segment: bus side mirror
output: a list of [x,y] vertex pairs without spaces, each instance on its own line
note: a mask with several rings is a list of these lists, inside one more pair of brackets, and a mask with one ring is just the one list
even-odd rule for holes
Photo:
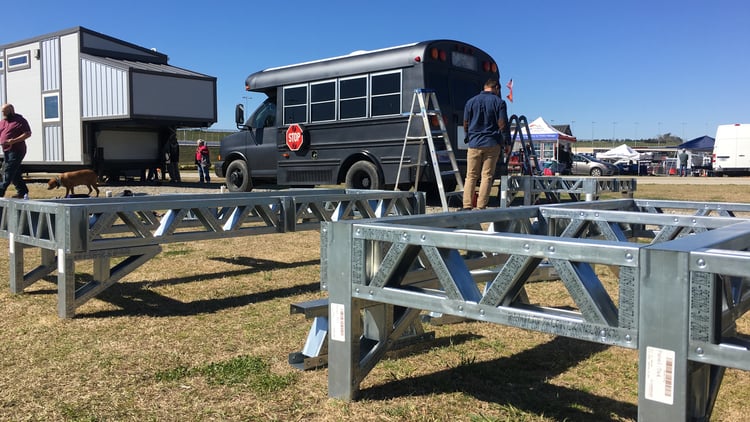
[[244,126],[244,105],[242,104],[237,104],[236,108],[235,109],[235,121],[238,128]]

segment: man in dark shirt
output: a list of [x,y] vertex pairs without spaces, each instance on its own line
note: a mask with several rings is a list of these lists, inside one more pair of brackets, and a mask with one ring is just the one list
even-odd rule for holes
[[508,120],[506,102],[499,96],[500,86],[497,80],[489,79],[484,85],[483,91],[468,100],[464,109],[464,119],[463,124],[469,148],[467,152],[467,171],[464,189],[462,210],[472,210],[472,203],[477,181],[481,177],[479,191],[476,203],[476,208],[485,209],[489,201],[489,196],[494,178],[495,167],[501,155],[504,144],[510,140],[510,131]]
[[29,125],[25,118],[19,114],[15,113],[13,105],[5,103],[2,107],[2,114],[3,118],[0,122],[0,142],[4,155],[4,177],[0,187],[0,197],[3,197],[8,187],[11,183],[15,186],[17,193],[11,198],[24,198],[28,193],[28,188],[23,180],[21,170],[21,163],[27,152],[27,148],[25,140],[31,136],[31,130]]

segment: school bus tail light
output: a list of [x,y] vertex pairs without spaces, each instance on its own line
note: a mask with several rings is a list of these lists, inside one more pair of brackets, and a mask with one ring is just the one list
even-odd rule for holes
[[447,53],[443,50],[440,49],[436,47],[432,47],[430,51],[430,57],[434,60],[439,60],[444,62],[447,61]]

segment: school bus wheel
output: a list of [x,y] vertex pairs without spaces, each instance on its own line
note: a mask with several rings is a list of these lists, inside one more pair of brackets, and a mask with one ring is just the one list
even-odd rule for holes
[[228,165],[226,173],[226,184],[229,191],[234,192],[248,192],[253,190],[253,184],[248,169],[247,163],[243,160],[234,160]]
[[351,166],[347,172],[345,181],[347,189],[376,190],[381,189],[383,182],[375,165],[371,162],[362,160],[355,163]]

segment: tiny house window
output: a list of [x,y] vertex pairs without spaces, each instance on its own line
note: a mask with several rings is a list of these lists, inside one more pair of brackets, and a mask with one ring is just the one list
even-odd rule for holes
[[0,70],[3,70],[4,68],[4,60],[0,59]]
[[328,81],[324,82],[310,84],[310,121],[313,122],[332,121],[336,119],[335,110],[336,90],[335,81]]
[[307,120],[307,85],[300,86],[285,87],[283,91],[283,110],[284,116],[283,118],[284,124],[301,123],[305,123]]
[[371,80],[371,110],[372,116],[377,116],[396,115],[401,113],[401,72],[395,72],[372,75]]
[[54,93],[50,94],[43,94],[43,122],[60,121],[59,93]]
[[25,52],[17,55],[8,56],[7,60],[8,70],[11,71],[25,69],[30,68],[30,55],[29,50]]
[[357,77],[342,79],[339,82],[339,94],[340,98],[339,105],[339,116],[342,120],[346,119],[363,118],[367,117],[367,80],[366,76],[359,76]]

